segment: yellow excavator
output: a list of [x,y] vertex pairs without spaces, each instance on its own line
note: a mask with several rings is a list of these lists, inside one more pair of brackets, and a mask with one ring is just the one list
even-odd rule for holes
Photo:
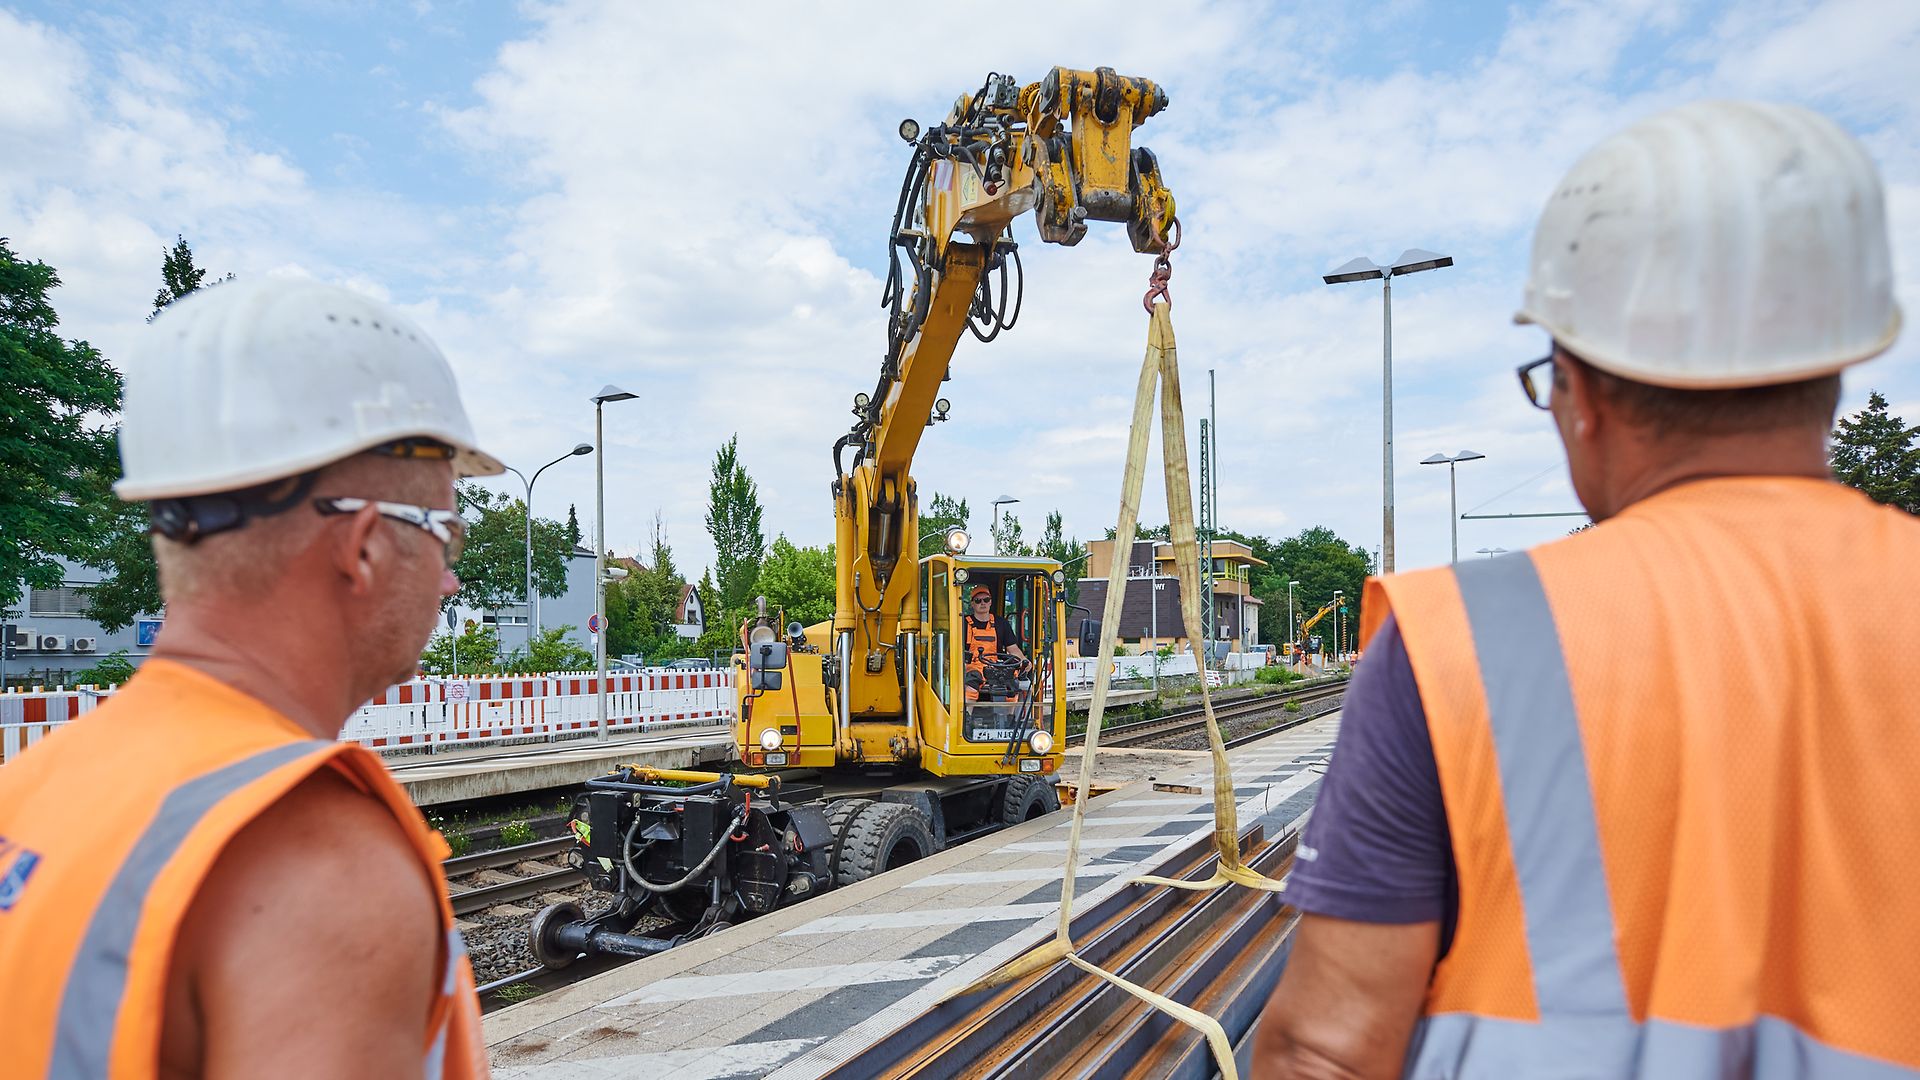
[[[1131,143],[1134,129],[1167,106],[1167,94],[1153,82],[1111,71],[1057,68],[1031,84],[995,72],[930,129],[906,119],[898,132],[912,149],[890,229],[886,348],[874,389],[854,395],[852,427],[833,444],[837,608],[831,621],[805,628],[764,607],[743,626],[735,666],[737,754],[752,773],[672,772],[636,767],[591,782],[576,806],[572,860],[614,903],[591,918],[573,903],[549,907],[533,920],[531,950],[542,963],[560,967],[586,952],[642,955],[1058,808],[1052,781],[1065,737],[1064,571],[1049,558],[973,555],[964,529],[936,538],[941,550],[924,555],[912,463],[924,434],[951,411],[939,390],[963,333],[989,342],[1019,320],[1024,278],[1011,224],[1031,211],[1043,242],[1076,245],[1092,221],[1122,222],[1137,253],[1164,254],[1176,209],[1151,151]],[[983,593],[993,613],[984,625],[968,610]]]
[[1307,654],[1307,645],[1312,628],[1338,610],[1343,601],[1341,597],[1336,597],[1327,603],[1300,625],[1296,641],[1292,644],[1295,657],[1301,657]]

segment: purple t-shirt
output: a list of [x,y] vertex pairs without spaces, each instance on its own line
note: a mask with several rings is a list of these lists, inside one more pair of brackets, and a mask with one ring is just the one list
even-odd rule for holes
[[1450,938],[1457,904],[1457,887],[1448,828],[1431,741],[1415,678],[1395,619],[1390,615],[1372,640],[1345,696],[1336,745],[1284,890],[1284,898],[1304,912],[1363,922],[1401,924],[1439,920],[1443,922],[1442,948]]

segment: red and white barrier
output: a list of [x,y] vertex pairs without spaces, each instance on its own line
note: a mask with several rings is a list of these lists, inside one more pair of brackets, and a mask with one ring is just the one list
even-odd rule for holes
[[[593,672],[567,672],[542,675],[495,675],[420,678],[390,687],[381,697],[362,706],[347,721],[340,738],[378,749],[447,745],[467,745],[596,730],[597,675]],[[652,669],[608,675],[607,726],[612,733],[731,721],[734,703],[731,670]],[[116,689],[87,687],[0,694],[0,765],[52,731],[86,713]]]

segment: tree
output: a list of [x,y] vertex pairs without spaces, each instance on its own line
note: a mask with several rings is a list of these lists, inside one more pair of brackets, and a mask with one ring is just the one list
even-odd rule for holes
[[574,630],[574,626],[562,626],[541,630],[527,646],[515,649],[508,657],[503,666],[504,671],[518,673],[547,673],[563,671],[579,671],[593,666],[595,662],[594,652],[571,641],[567,635]]
[[1910,513],[1920,514],[1920,449],[1915,446],[1920,427],[1910,426],[1901,417],[1890,414],[1885,396],[1871,390],[1867,407],[1849,417],[1841,417],[1833,434],[1829,460],[1837,480],[1861,491],[1878,502],[1898,507]]
[[[456,500],[467,523],[463,554],[454,568],[461,581],[461,589],[455,600],[465,606],[490,611],[526,600],[526,508],[523,501],[465,481],[459,485]],[[549,599],[564,594],[566,586],[566,557],[571,548],[566,541],[564,525],[550,519],[533,519],[533,557],[534,591]]]
[[[1135,540],[1169,540],[1169,525],[1149,526],[1137,522]],[[1105,528],[1105,538],[1111,540],[1115,538],[1117,530],[1113,525]]]
[[[422,654],[421,667],[426,673],[439,675],[499,672],[499,640],[495,627],[470,622],[456,640],[452,634],[444,632],[435,634]],[[456,652],[458,660],[457,670],[453,662]]]
[[[139,616],[158,612],[163,608],[157,569],[149,535],[149,517],[146,503],[122,503],[111,492],[114,469],[93,477],[94,503],[103,523],[102,538],[96,550],[83,560],[89,565],[107,572],[105,580],[89,592],[89,616],[110,632],[131,625]],[[167,305],[199,289],[207,271],[195,266],[191,249],[183,237],[178,237],[173,248],[163,254],[162,284],[147,319],[150,323]],[[232,280],[232,273],[215,281]]]
[[1079,578],[1084,575],[1085,568],[1082,564],[1088,549],[1075,538],[1069,540],[1064,537],[1063,516],[1057,511],[1051,511],[1047,516],[1045,527],[1035,550],[1037,554],[1057,561],[1063,564],[1067,581],[1065,588],[1065,599],[1069,606],[1077,603]]
[[577,548],[582,541],[583,535],[578,521],[576,507],[570,503],[565,528],[565,538],[570,548]]
[[1024,543],[1022,538],[1023,528],[1017,517],[1012,512],[1006,512],[999,515],[997,524],[991,527],[994,541],[994,552],[999,555],[1020,556],[1032,555],[1035,551],[1032,547]]
[[954,528],[966,529],[971,534],[968,505],[965,500],[957,500],[936,492],[918,515],[919,555],[931,554],[942,541],[934,538],[943,536]]
[[762,529],[762,512],[756,485],[739,461],[736,434],[717,451],[712,468],[706,524],[716,551],[715,573],[721,608],[728,613],[744,611],[752,602],[756,592],[756,581],[767,549]]
[[833,617],[835,606],[835,555],[833,546],[817,547],[796,547],[782,534],[775,539],[762,570],[762,585],[770,613],[784,611],[787,619],[807,625],[828,621]]
[[674,563],[661,515],[655,513],[650,565],[638,565],[624,580],[610,584],[607,591],[607,611],[609,622],[608,649],[614,655],[641,654],[651,663],[691,654],[694,645],[673,632],[673,618],[685,585]]
[[100,543],[104,532],[97,501],[102,478],[118,472],[113,435],[101,419],[120,408],[122,382],[104,358],[84,340],[62,340],[56,332],[58,318],[47,296],[61,281],[52,266],[20,259],[0,237],[0,391],[0,529],[0,610],[20,602],[25,587],[55,587],[65,579],[61,559],[83,561]]
[[[1295,612],[1309,614],[1331,600],[1336,590],[1345,594],[1347,613],[1341,620],[1351,644],[1359,625],[1361,592],[1371,565],[1371,555],[1364,547],[1348,544],[1328,528],[1316,525],[1274,545],[1263,540],[1255,551],[1256,557],[1266,558],[1270,564],[1260,581],[1268,591],[1253,588],[1271,618],[1282,620],[1273,625],[1282,626],[1286,617],[1287,581],[1298,580],[1301,584],[1294,589]],[[1286,632],[1275,630],[1274,638]]]

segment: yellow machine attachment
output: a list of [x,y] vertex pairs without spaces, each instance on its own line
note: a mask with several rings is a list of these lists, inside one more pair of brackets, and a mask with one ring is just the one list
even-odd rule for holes
[[[887,286],[888,342],[876,387],[853,398],[854,425],[835,443],[836,607],[831,623],[799,630],[761,618],[739,661],[739,751],[747,764],[820,766],[915,765],[937,776],[1015,774],[1023,770],[1057,768],[1063,694],[1054,693],[1061,671],[1058,565],[1042,560],[967,560],[963,544],[923,560],[911,463],[926,429],[946,418],[951,405],[938,393],[963,330],[986,342],[1017,322],[1024,285],[1010,225],[1033,211],[1042,241],[1073,246],[1092,221],[1124,222],[1135,251],[1158,254],[1168,251],[1176,207],[1150,150],[1132,145],[1133,130],[1167,106],[1167,93],[1148,79],[1057,67],[1033,84],[992,73],[975,93],[963,95],[943,122],[925,130],[909,119],[899,129],[913,150],[893,217]],[[963,574],[1007,590],[995,609],[1021,618],[1038,698],[1052,693],[1052,753],[1024,756],[998,733],[1028,730],[1047,718],[968,725],[952,636],[963,608],[953,602]]]

